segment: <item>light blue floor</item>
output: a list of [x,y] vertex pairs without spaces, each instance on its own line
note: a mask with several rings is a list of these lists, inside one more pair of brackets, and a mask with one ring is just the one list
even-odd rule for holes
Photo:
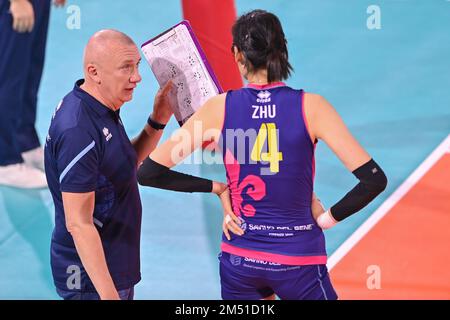
[[[321,94],[333,104],[356,137],[385,170],[389,180],[388,189],[362,212],[326,232],[328,254],[332,253],[407,177],[450,132],[450,2],[442,0],[404,0],[376,1],[354,0],[308,0],[300,1],[260,0],[257,7],[274,12],[280,17],[289,43],[290,59],[296,71],[287,84]],[[141,189],[144,212],[142,234],[142,280],[136,289],[136,299],[220,299],[217,256],[220,240],[221,213],[218,201],[211,195],[180,194],[150,189]],[[136,1],[79,0],[68,2],[81,7],[81,30],[66,29],[67,14],[64,9],[52,11],[47,50],[47,58],[40,93],[37,127],[42,138],[46,135],[51,115],[58,102],[73,86],[75,80],[82,77],[82,54],[85,43],[94,32],[103,28],[116,28],[128,34],[139,44],[182,19],[180,1]],[[0,299],[56,299],[49,267],[49,244],[53,223],[53,205],[48,191],[24,191],[0,186]],[[317,149],[316,192],[328,207],[341,198],[356,182],[324,144],[320,143]],[[138,133],[151,109],[157,86],[149,67],[144,63],[141,68],[143,80],[135,93],[134,100],[123,107],[122,115],[130,138]],[[180,170],[225,181],[223,167],[183,165]],[[382,29],[369,31],[366,26],[367,7],[372,4],[380,5]],[[236,0],[238,14],[255,8],[255,1]],[[172,121],[167,133],[178,126]]]

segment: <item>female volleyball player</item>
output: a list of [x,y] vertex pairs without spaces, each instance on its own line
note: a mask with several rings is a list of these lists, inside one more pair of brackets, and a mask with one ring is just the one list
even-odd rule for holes
[[[204,104],[174,136],[179,138],[169,140],[156,149],[138,170],[139,184],[180,191],[212,191],[211,181],[174,172],[171,168],[212,137],[222,150],[229,188],[219,192],[226,213],[223,224],[224,232],[220,258],[220,268],[222,295],[223,299],[268,299],[277,295],[282,299],[337,299],[326,266],[326,255],[323,229],[327,229],[363,208],[385,189],[387,181],[383,171],[354,138],[332,106],[320,95],[293,89],[280,81],[288,78],[292,69],[288,61],[287,43],[278,17],[265,11],[257,10],[241,16],[233,27],[233,53],[241,74],[249,81],[246,87],[216,96]],[[320,211],[313,217],[311,207],[319,205],[313,200],[314,152],[317,140],[323,140],[360,182],[330,209]],[[194,136],[194,127],[201,125],[203,135]],[[228,205],[230,196],[232,209]]]

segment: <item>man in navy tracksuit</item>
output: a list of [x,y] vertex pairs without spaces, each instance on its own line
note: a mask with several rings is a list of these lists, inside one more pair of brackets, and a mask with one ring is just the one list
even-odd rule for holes
[[[0,139],[0,185],[5,185],[23,188],[38,188],[46,186],[43,161],[43,151],[35,128],[37,96],[43,68],[50,8],[50,0],[0,0]],[[63,5],[66,0],[54,0],[55,5]]]

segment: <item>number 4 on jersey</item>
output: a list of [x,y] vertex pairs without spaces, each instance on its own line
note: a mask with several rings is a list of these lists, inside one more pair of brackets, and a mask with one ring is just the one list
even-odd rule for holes
[[[254,161],[262,161],[270,163],[270,171],[273,173],[279,173],[279,162],[283,160],[282,152],[278,152],[278,132],[275,123],[263,123],[260,128],[257,136],[256,141],[251,153],[251,159]],[[266,140],[268,140],[267,147],[267,152],[263,152],[263,148],[265,145]]]

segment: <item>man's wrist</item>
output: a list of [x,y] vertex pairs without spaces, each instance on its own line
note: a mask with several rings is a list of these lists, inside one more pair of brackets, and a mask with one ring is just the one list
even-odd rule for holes
[[153,111],[151,114],[152,120],[153,120],[159,123],[164,124],[168,123],[171,117],[171,114],[166,114],[168,113],[153,110]]
[[147,122],[147,124],[151,127],[156,130],[162,130],[165,128],[166,124],[167,123],[161,123],[159,119],[153,117],[153,114],[152,114],[148,117]]

